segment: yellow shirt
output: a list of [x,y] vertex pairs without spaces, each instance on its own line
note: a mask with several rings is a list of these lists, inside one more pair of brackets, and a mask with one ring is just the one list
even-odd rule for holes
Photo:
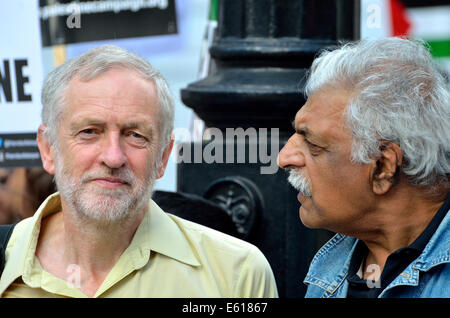
[[[93,297],[164,297],[168,298],[185,297],[278,297],[276,285],[271,268],[263,254],[254,246],[244,241],[192,222],[185,220],[162,211],[155,202],[150,201],[148,211],[138,228],[130,244],[113,267]],[[41,221],[45,217],[61,210],[59,194],[57,193],[46,199],[33,217],[23,220],[16,225],[6,249],[6,265],[0,281],[0,297],[87,297],[80,289],[76,288],[77,276],[76,265],[67,269],[68,282],[45,271],[41,266],[35,254]]]

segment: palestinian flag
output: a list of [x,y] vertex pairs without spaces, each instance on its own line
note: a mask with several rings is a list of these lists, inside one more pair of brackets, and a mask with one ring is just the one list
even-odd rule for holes
[[[407,7],[408,15],[411,22],[410,38],[420,38],[426,41],[430,46],[432,55],[433,55],[440,66],[447,74],[450,79],[450,4],[446,5],[422,6]],[[440,2],[434,1],[437,5]]]
[[392,36],[405,36],[412,39],[421,39],[427,42],[429,45],[433,56],[442,70],[450,77],[450,5],[448,1],[436,0],[361,0],[361,38],[376,38]]

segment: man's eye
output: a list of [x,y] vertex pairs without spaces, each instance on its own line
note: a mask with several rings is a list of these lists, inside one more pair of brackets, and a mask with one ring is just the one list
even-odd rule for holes
[[132,144],[139,146],[144,146],[147,142],[147,138],[144,136],[136,132],[132,131],[129,132],[125,134],[129,142]]
[[312,143],[308,140],[305,138],[304,140],[310,150],[312,155],[315,156],[319,154],[322,149],[321,147],[316,145]]
[[92,128],[88,128],[88,129],[81,130],[79,133],[79,136],[83,138],[93,138],[91,137],[95,136],[96,130]]
[[8,179],[8,175],[4,175],[6,176],[1,176],[0,179],[0,184],[6,184],[6,183]]
[[137,140],[145,140],[145,137],[142,135],[138,133],[133,131],[130,131],[125,134],[128,137],[130,137]]
[[311,147],[318,147],[316,145],[312,143],[307,139],[306,138],[304,139],[306,144]]
[[129,134],[131,135],[129,136],[131,136],[138,139],[145,138],[143,136],[137,133],[133,132]]

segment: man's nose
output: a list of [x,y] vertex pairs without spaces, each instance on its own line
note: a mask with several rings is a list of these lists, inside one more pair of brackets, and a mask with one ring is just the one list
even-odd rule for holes
[[296,141],[296,137],[294,134],[287,142],[283,148],[280,151],[277,158],[277,163],[280,168],[285,169],[303,167],[305,164],[305,160],[304,155],[300,148],[300,145]]
[[126,162],[127,158],[122,147],[120,140],[120,135],[113,133],[106,138],[103,150],[102,151],[102,155],[101,159],[104,164],[110,168],[119,168],[123,166]]

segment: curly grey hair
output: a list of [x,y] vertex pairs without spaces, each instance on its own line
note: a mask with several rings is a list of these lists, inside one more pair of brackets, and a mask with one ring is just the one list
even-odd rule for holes
[[402,171],[407,177],[409,183],[418,186],[434,186],[442,184],[448,184],[450,171],[450,97],[444,78],[435,67],[431,56],[423,42],[397,38],[386,38],[378,40],[364,40],[354,43],[345,44],[335,50],[322,52],[312,65],[305,89],[306,95],[310,95],[317,91],[330,86],[351,90],[357,93],[344,112],[344,119],[353,134],[352,154],[351,160],[356,163],[368,163],[380,156],[381,141],[389,141],[397,144],[402,149],[403,155]]
[[120,67],[132,70],[136,72],[146,79],[154,83],[157,91],[159,105],[161,112],[161,117],[159,123],[161,138],[161,152],[170,141],[171,135],[173,129],[174,113],[174,100],[168,84],[162,75],[156,70],[145,60],[136,55],[131,53],[124,49],[111,45],[105,45],[90,50],[79,56],[67,61],[50,72],[44,81],[41,98],[42,104],[42,122],[46,127],[45,133],[52,145],[57,141],[57,132],[59,128],[60,121],[65,108],[65,93],[69,83],[76,75],[83,81],[88,81],[116,67]]

